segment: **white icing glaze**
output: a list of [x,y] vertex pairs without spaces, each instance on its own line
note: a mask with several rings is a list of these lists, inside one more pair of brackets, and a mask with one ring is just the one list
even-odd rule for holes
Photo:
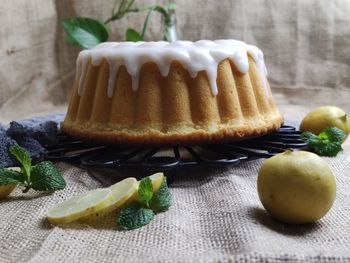
[[77,60],[78,74],[80,73],[78,84],[78,94],[81,95],[90,60],[93,65],[99,65],[103,59],[106,59],[109,65],[108,96],[112,97],[119,67],[124,65],[132,79],[132,90],[137,91],[139,84],[139,76],[142,65],[151,61],[157,64],[161,74],[164,77],[168,75],[172,61],[178,60],[189,73],[192,78],[196,77],[199,71],[206,71],[213,95],[217,95],[218,91],[216,80],[217,78],[217,69],[219,62],[227,58],[230,59],[241,73],[247,73],[249,69],[248,54],[249,52],[256,62],[259,69],[261,78],[267,94],[269,96],[266,80],[267,73],[264,61],[264,57],[262,51],[256,47],[237,40],[219,40],[213,41],[205,40],[201,40],[196,42],[184,41],[166,42],[162,41],[156,42],[107,42],[100,44],[94,48],[80,52]]

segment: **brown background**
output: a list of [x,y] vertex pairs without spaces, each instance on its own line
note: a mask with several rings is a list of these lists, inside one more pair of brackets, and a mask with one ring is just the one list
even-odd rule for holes
[[[281,110],[287,115],[299,111],[298,118],[315,105],[331,104],[341,106],[349,112],[350,107],[347,101],[350,97],[350,3],[345,0],[323,1],[317,0],[300,1],[290,0],[244,0],[196,1],[177,0],[178,35],[180,39],[188,40],[230,38],[240,39],[260,47],[264,52],[269,73],[269,79],[274,89],[275,96]],[[37,114],[42,114],[50,112],[65,111],[66,105],[75,71],[75,61],[79,49],[63,41],[64,34],[60,25],[61,18],[77,16],[86,16],[103,20],[109,18],[113,0],[2,0],[0,10],[0,121],[7,121]],[[111,40],[121,40],[127,27],[132,26],[140,31],[145,15],[132,14],[111,24]],[[159,15],[154,15],[150,29],[147,34],[147,40],[161,39]],[[136,1],[137,6],[150,5],[154,1]],[[156,1],[161,4],[167,1]]]

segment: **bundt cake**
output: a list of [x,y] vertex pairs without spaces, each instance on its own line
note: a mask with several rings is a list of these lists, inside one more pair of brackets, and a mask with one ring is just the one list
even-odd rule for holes
[[67,134],[80,139],[99,142],[132,145],[176,145],[216,143],[259,136],[278,129],[283,122],[283,118],[276,108],[266,76],[263,54],[257,47],[235,40],[219,40],[213,41],[202,40],[195,42],[186,41],[166,42],[113,42],[103,43],[92,49],[80,52],[77,62],[77,70],[67,114],[61,129]]

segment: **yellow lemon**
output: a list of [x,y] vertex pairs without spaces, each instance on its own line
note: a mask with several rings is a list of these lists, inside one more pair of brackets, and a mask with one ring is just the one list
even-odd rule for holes
[[0,186],[0,199],[4,199],[13,191],[16,186],[15,182],[10,184]]
[[278,154],[266,160],[263,164],[259,172],[257,184],[259,197],[266,210],[275,218],[285,223],[300,224],[313,222],[323,217],[331,208],[336,195],[336,183],[332,172],[329,166],[322,158],[315,154],[303,151],[287,151],[283,153]]
[[[13,183],[9,184],[0,186],[0,200],[3,199],[4,199],[15,189],[16,185],[15,183]],[[22,170],[18,167],[9,167],[8,169],[14,170],[15,171],[19,172]]]
[[[333,106],[324,106],[317,108],[307,114],[303,119],[300,126],[300,131],[309,131],[317,135],[321,133],[325,128],[332,126],[336,127],[344,131],[348,137],[348,135],[350,132],[350,120],[346,113],[341,109],[337,107]],[[345,141],[346,137],[344,140]]]

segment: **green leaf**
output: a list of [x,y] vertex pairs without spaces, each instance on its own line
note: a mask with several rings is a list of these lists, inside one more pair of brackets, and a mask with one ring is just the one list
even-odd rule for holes
[[324,138],[324,137],[328,139],[329,141],[334,142],[342,142],[346,135],[343,130],[340,129],[336,127],[327,127],[321,132],[319,136],[320,138]]
[[314,139],[318,139],[317,135],[316,135],[311,132],[305,131],[307,132],[303,132],[301,135],[301,139],[305,141],[313,140]]
[[13,183],[20,185],[23,185],[26,179],[26,177],[21,173],[10,169],[4,168],[0,168],[0,185],[5,185]]
[[328,142],[330,143],[325,143],[311,146],[311,147],[318,155],[323,156],[335,157],[338,153],[339,152],[343,150],[340,142]]
[[79,43],[69,35],[66,35],[64,38],[66,42],[72,43],[73,44],[79,46]]
[[11,145],[9,149],[9,152],[16,157],[17,160],[22,164],[25,175],[27,178],[28,179],[29,179],[31,170],[31,158],[28,152],[23,148],[18,145]]
[[138,228],[148,224],[149,223],[153,220],[154,216],[154,212],[150,209],[142,207],[139,203],[135,202],[131,202],[118,213],[117,217],[117,221],[118,227],[122,230],[130,230]]
[[144,205],[148,207],[149,207],[149,201],[152,199],[153,195],[153,191],[152,180],[149,178],[151,177],[145,177],[140,181],[138,193],[139,195],[139,202]]
[[66,183],[64,179],[54,164],[49,161],[45,161],[40,163],[33,167],[31,177],[31,186],[34,190],[43,191],[52,191],[64,189],[66,185]]
[[341,130],[335,127],[328,127],[321,132],[318,136],[310,132],[303,132],[301,135],[301,139],[307,141],[311,150],[317,154],[321,156],[328,156],[333,157],[337,155],[339,151],[343,150],[341,144],[346,134]]
[[76,44],[83,48],[87,49],[92,48],[99,44],[99,43],[104,42],[108,40],[109,34],[107,29],[105,25],[101,22],[97,20],[92,19],[83,17],[78,17],[70,19],[65,19],[62,21],[62,25],[69,37],[65,39],[72,43]]
[[154,212],[159,213],[159,212],[163,212],[169,209],[171,205],[172,201],[171,198],[171,194],[167,185],[167,182],[165,177],[160,187],[156,193],[154,193],[153,197],[150,202],[150,206]]
[[316,135],[311,132],[303,132],[301,135],[301,139],[308,142],[310,147],[315,147],[324,145],[324,141],[321,139]]
[[129,41],[135,42],[140,41],[144,41],[143,37],[136,31],[134,29],[130,28],[128,29],[127,30],[125,36],[126,40]]

